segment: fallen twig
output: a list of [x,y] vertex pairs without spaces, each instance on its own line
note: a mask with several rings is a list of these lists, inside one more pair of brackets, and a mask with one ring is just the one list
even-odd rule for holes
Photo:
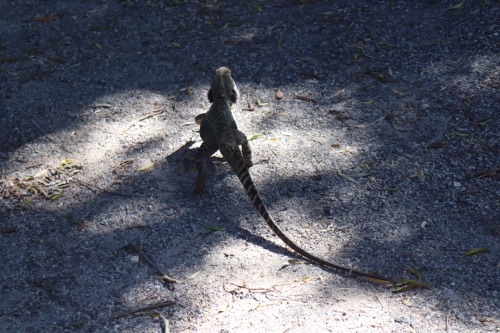
[[149,259],[143,251],[133,244],[129,244],[125,247],[128,249],[137,252],[149,265],[155,269],[160,276],[160,279],[165,282],[176,283],[181,283],[184,281],[177,280],[172,278],[165,274],[161,268],[155,263],[150,259]]
[[476,178],[491,177],[500,172],[500,167],[495,167],[497,168],[490,169],[473,174],[468,174],[469,178]]
[[295,98],[305,100],[311,101],[315,103],[317,103],[319,102],[315,99],[304,95],[296,94],[295,93]]
[[162,331],[162,333],[170,333],[169,322],[164,316],[162,313],[159,313],[160,322],[160,326]]
[[154,309],[160,308],[169,305],[177,304],[176,303],[175,301],[162,301],[164,302],[160,302],[149,305],[132,310],[124,312],[120,312],[116,313],[111,316],[112,319],[115,319],[130,315],[139,314],[137,313],[148,311]]
[[132,126],[141,121],[149,118],[162,113],[163,112],[165,108],[162,108],[155,110],[148,114],[137,119],[133,121],[121,132],[122,134],[129,130]]

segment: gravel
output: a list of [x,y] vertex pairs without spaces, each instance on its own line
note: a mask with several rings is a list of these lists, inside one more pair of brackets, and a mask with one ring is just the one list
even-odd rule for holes
[[[498,21],[499,1],[252,1],[25,1],[0,2],[0,282],[0,332],[159,332],[161,312],[173,332],[499,332],[499,294],[500,148],[499,108],[500,67]],[[269,210],[285,233],[310,252],[341,265],[397,278],[421,279],[432,286],[395,293],[377,284],[304,262],[294,265],[289,260],[297,257],[272,233],[250,203],[233,172],[217,152],[209,164],[208,195],[192,195],[196,172],[192,158],[201,142],[193,117],[208,110],[207,90],[216,68],[228,65],[243,96],[233,108],[236,121],[247,136],[261,134],[251,142],[255,163],[250,172]],[[180,283],[165,282],[155,268],[129,244],[137,246],[164,273]],[[285,97],[276,100],[274,88],[282,91]],[[463,255],[473,249],[485,249],[474,255]]]

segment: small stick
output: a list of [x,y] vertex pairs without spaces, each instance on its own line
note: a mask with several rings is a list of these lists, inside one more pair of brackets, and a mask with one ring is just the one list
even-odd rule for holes
[[162,331],[162,333],[170,333],[169,322],[162,313],[159,313],[160,323],[160,327]]
[[450,313],[451,315],[452,310],[451,308],[448,312],[447,317],[446,315],[445,330],[446,332],[450,332],[451,326]]
[[169,282],[172,283],[181,283],[184,281],[177,280],[172,278],[165,274],[159,266],[146,256],[146,255],[143,251],[133,244],[129,244],[125,247],[136,252],[152,267],[154,268],[161,277],[159,278],[163,281]]
[[470,178],[475,178],[490,177],[494,175],[499,172],[500,172],[500,167],[496,167],[498,168],[495,168],[484,171],[478,173],[472,174],[469,175]]
[[162,113],[163,112],[165,108],[161,108],[156,110],[155,110],[152,112],[135,120],[130,123],[129,124],[121,133],[124,133],[129,130],[132,126],[141,121],[149,118]]
[[295,98],[305,100],[311,101],[315,103],[317,103],[319,102],[315,99],[304,95],[296,94],[295,93]]
[[115,319],[130,315],[136,314],[140,312],[144,312],[150,310],[155,309],[169,305],[172,305],[177,303],[174,301],[162,301],[164,302],[160,302],[149,305],[132,310],[129,311],[116,313],[111,316],[112,319]]

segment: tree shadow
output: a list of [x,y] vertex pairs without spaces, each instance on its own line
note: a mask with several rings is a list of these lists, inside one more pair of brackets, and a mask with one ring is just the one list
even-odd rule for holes
[[[491,47],[463,44],[464,23],[449,13],[440,21],[422,25],[418,15],[432,13],[425,5],[408,2],[390,4],[338,3],[314,2],[305,6],[283,5],[288,15],[279,15],[226,1],[221,7],[191,3],[171,8],[163,4],[133,7],[87,2],[75,4],[16,5],[6,9],[1,25],[7,33],[1,39],[0,164],[4,179],[32,175],[31,170],[52,167],[68,155],[74,157],[89,149],[115,152],[119,157],[102,156],[86,162],[85,183],[72,183],[65,198],[51,202],[41,200],[14,210],[10,199],[0,199],[2,225],[15,227],[16,232],[0,235],[2,256],[0,316],[7,318],[0,330],[15,322],[19,332],[41,329],[97,331],[114,324],[108,322],[113,314],[138,308],[148,300],[177,300],[180,306],[167,309],[171,315],[193,308],[192,299],[207,297],[190,281],[173,291],[163,286],[149,264],[134,264],[124,246],[135,242],[171,276],[182,280],[202,269],[217,275],[205,262],[231,238],[240,239],[286,257],[296,256],[273,238],[227,165],[215,156],[209,166],[211,188],[209,195],[198,197],[191,194],[194,176],[192,143],[199,136],[183,123],[207,107],[206,90],[215,67],[229,64],[242,91],[249,93],[241,102],[253,104],[255,113],[235,112],[244,126],[263,132],[265,138],[287,139],[285,132],[301,140],[287,152],[264,141],[252,142],[261,156],[255,170],[256,185],[275,220],[308,250],[335,262],[394,276],[407,276],[405,265],[416,267],[439,288],[437,294],[423,294],[441,302],[440,287],[457,292],[467,291],[485,300],[498,291],[495,256],[462,258],[463,253],[473,247],[489,247],[497,253],[498,212],[494,210],[498,178],[462,176],[471,170],[480,173],[494,166],[498,150],[498,124],[478,125],[497,108],[495,90],[482,87],[496,69],[485,63],[484,57],[496,58]],[[315,157],[324,157],[310,139],[331,150],[355,149],[353,154],[336,152],[327,162],[335,166],[313,171],[306,166]],[[119,136],[124,127],[160,106],[167,111],[135,126],[112,145],[105,140]],[[311,152],[311,158],[299,158],[294,167],[275,165],[273,154],[290,157]],[[360,172],[365,163],[376,182],[372,184],[365,178],[352,182],[337,175]],[[492,4],[486,1],[471,10],[483,19]],[[207,234],[202,225],[215,222],[228,230]],[[137,158],[134,165],[116,169],[109,163]],[[143,326],[143,319],[121,319],[134,330]],[[143,157],[154,162],[152,169],[139,172]],[[301,93],[317,100],[295,103],[294,94]],[[275,86],[285,91],[285,99],[279,102],[274,99]],[[286,41],[310,36],[300,48]],[[406,17],[398,15],[400,7],[417,8]],[[412,19],[419,26],[410,37],[406,28]],[[45,11],[59,14],[53,18],[35,19]],[[461,140],[460,135],[474,133],[474,141]],[[356,288],[372,288],[371,284],[356,282]],[[257,97],[270,106],[257,108]],[[389,13],[393,23],[379,21]],[[417,180],[422,169],[428,181]],[[316,128],[322,136],[308,136]],[[410,57],[428,51],[428,57]],[[447,26],[457,21],[456,31]],[[466,184],[455,190],[454,182]],[[330,296],[335,290],[321,291]]]

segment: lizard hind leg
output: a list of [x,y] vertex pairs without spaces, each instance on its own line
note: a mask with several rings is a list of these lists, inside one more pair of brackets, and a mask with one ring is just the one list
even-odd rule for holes
[[252,158],[252,154],[250,146],[247,142],[242,144],[242,151],[243,159],[245,163],[248,168],[252,166],[253,166]]
[[243,132],[239,131],[237,132],[239,132],[237,136],[238,140],[238,144],[241,145],[241,150],[243,158],[245,164],[248,168],[252,166],[253,165],[252,158],[252,151],[245,134]]

